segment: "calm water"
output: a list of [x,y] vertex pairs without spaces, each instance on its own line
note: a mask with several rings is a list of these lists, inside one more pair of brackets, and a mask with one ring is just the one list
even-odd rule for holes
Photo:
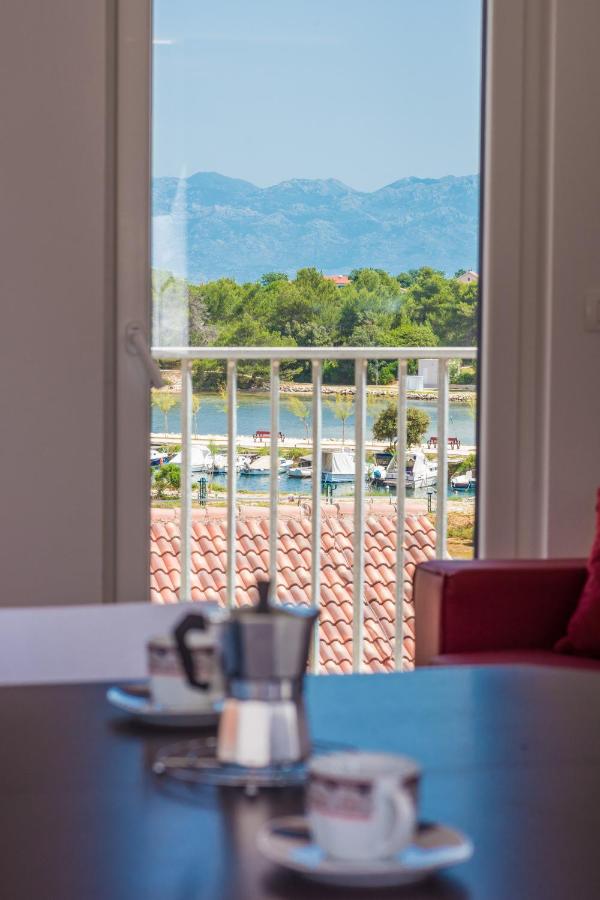
[[[310,495],[312,488],[312,480],[292,478],[282,473],[279,477],[279,494],[281,499],[285,499],[287,494],[303,494]],[[248,476],[238,475],[237,487],[239,491],[247,491],[267,494],[269,490],[269,476]],[[338,483],[332,495],[334,503],[337,498],[354,496],[355,487],[354,483]],[[390,491],[386,486],[366,485],[366,496],[383,497],[390,497]],[[426,498],[428,492],[426,488],[418,488],[413,490],[407,490],[407,496],[414,498]],[[473,497],[475,493],[474,489],[467,492],[455,492],[448,486],[448,497]],[[226,475],[215,475],[209,479],[211,483],[226,487]],[[391,503],[395,498],[395,490],[391,489]]]
[[[248,436],[259,430],[270,430],[270,402],[267,393],[238,396],[238,434]],[[199,437],[206,435],[225,434],[227,430],[225,409],[221,398],[212,394],[202,395],[200,408],[194,419],[194,434]],[[449,414],[449,435],[458,437],[464,444],[475,445],[475,419],[471,408],[462,404],[451,404]],[[280,405],[280,429],[288,438],[304,438],[306,433],[303,421],[291,411],[283,396]],[[342,424],[335,417],[328,403],[324,398],[322,417],[323,438],[342,439]],[[422,410],[429,416],[430,422],[426,437],[437,434],[437,406],[435,402],[409,401],[409,405]],[[367,406],[367,425],[368,437],[372,437],[372,427],[374,419],[384,407],[394,401],[378,397],[369,399]],[[166,426],[169,433],[181,433],[179,404],[168,413]],[[152,431],[158,433],[165,432],[165,417],[159,410],[152,408]],[[354,416],[346,420],[345,435],[348,440],[354,437]],[[296,395],[310,411],[311,404],[310,395]],[[307,421],[310,426],[310,415]]]

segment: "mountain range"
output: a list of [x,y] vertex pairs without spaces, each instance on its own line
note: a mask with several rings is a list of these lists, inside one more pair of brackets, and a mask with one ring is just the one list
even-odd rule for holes
[[381,268],[393,274],[427,265],[451,274],[460,268],[476,270],[478,255],[479,176],[448,176],[437,179],[407,177],[372,192],[358,191],[335,179],[294,179],[261,189],[249,182],[210,172],[199,172],[186,179],[155,177],[152,187],[153,223],[153,267],[183,276],[196,283],[228,276],[239,281],[255,280],[268,271],[281,271],[293,276],[299,267],[315,266],[326,274],[346,274],[356,267]]

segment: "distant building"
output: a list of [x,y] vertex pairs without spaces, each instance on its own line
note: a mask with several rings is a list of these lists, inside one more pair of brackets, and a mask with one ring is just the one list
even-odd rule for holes
[[337,287],[341,287],[349,285],[350,281],[349,277],[345,275],[334,274],[332,275],[324,275],[323,277],[328,280],[332,281]]
[[418,375],[422,377],[423,387],[426,389],[438,388],[438,361],[435,359],[418,359]]
[[464,284],[469,284],[478,281],[478,273],[471,270],[465,272],[457,278],[457,282]]

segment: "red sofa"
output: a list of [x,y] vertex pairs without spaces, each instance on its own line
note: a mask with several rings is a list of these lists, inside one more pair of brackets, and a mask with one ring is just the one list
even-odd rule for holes
[[566,633],[568,622],[576,606],[586,578],[586,560],[495,561],[432,561],[417,566],[414,583],[415,624],[415,662],[416,666],[437,665],[527,663],[579,668],[600,669],[600,660],[560,654],[553,651],[556,641]]

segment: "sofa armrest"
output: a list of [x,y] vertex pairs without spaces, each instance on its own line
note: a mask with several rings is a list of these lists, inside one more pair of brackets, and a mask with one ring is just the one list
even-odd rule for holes
[[579,560],[431,561],[417,566],[414,583],[415,625],[415,665],[427,665],[438,654],[517,649],[551,649],[557,640],[566,633],[567,623],[575,608],[586,578],[586,562]]

